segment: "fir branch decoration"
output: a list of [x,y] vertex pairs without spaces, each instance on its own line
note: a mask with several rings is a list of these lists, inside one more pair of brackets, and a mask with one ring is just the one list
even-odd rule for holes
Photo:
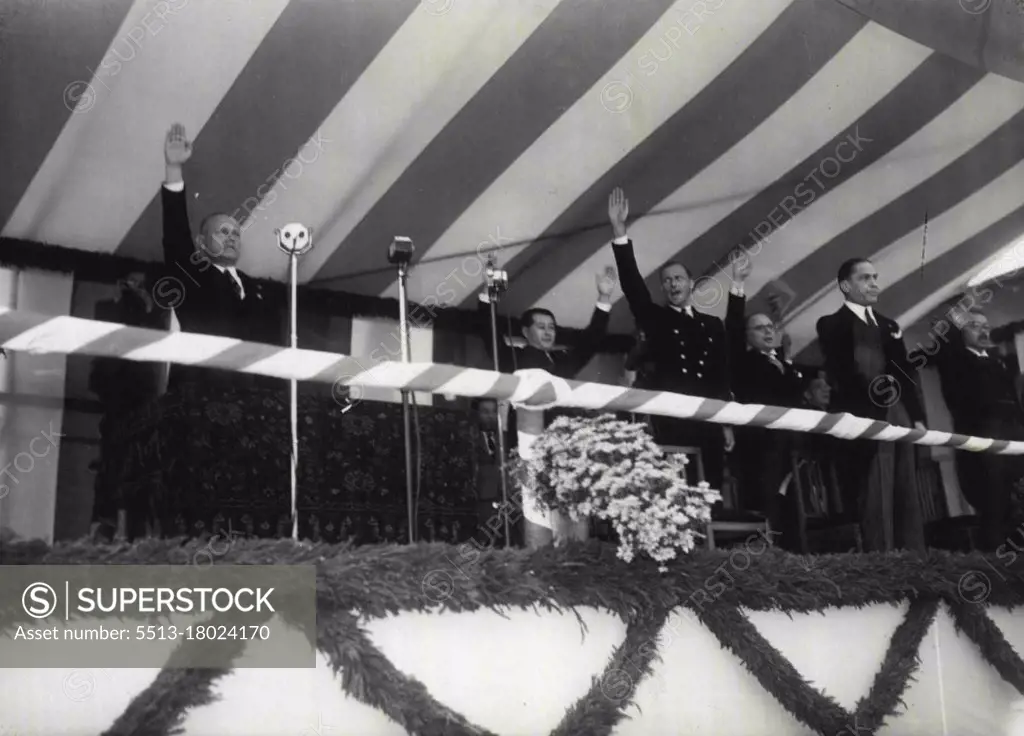
[[[668,612],[687,604],[726,648],[735,653],[773,696],[802,722],[828,736],[859,727],[863,733],[875,732],[896,711],[916,668],[919,647],[941,601],[948,604],[959,628],[977,644],[982,655],[1002,677],[1024,694],[1024,664],[979,604],[964,604],[958,587],[965,577],[997,564],[1002,574],[992,578],[985,605],[1015,608],[1024,606],[1024,560],[1008,565],[998,558],[945,552],[841,555],[804,558],[771,549],[751,553],[740,565],[737,551],[696,551],[671,563],[669,575],[659,572],[657,562],[640,558],[628,565],[617,559],[614,546],[595,542],[534,551],[482,549],[438,544],[363,546],[296,544],[288,540],[238,539],[217,558],[216,564],[313,564],[317,565],[318,648],[343,675],[343,687],[350,695],[377,708],[414,733],[476,735],[485,731],[437,701],[421,683],[401,673],[372,643],[351,610],[370,620],[408,611],[459,611],[525,609],[576,612],[582,606],[605,610],[629,622],[626,636],[586,695],[568,709],[556,732],[562,736],[607,735],[629,714],[637,687],[657,663],[656,639]],[[852,714],[810,685],[783,655],[771,646],[739,609],[811,612],[829,608],[898,603],[912,601],[904,621],[897,629],[871,689]],[[105,547],[82,541],[49,547],[39,542],[0,541],[0,565],[149,564],[192,565],[205,540],[151,540]],[[213,684],[226,670],[164,669],[147,690],[138,695],[107,733],[170,736],[185,721],[188,711],[211,701]],[[428,595],[427,579],[441,573],[450,575],[450,588],[443,598]],[[727,566],[728,585],[714,582]],[[15,618],[4,614],[2,625],[8,628]]]
[[804,679],[787,658],[771,645],[743,613],[738,608],[724,607],[713,607],[694,611],[726,650],[732,651],[765,689],[788,711],[801,721],[822,734],[838,734],[850,719],[848,712],[832,698],[820,692]]
[[354,616],[347,612],[338,612],[318,621],[319,648],[328,658],[334,671],[342,674],[343,688],[352,697],[383,712],[410,732],[422,736],[495,736],[489,732],[474,725],[433,698],[422,683],[398,670],[371,641]]
[[1024,662],[1021,657],[1012,647],[998,628],[987,615],[982,607],[976,604],[959,601],[949,603],[956,629],[962,632],[978,646],[985,660],[993,666],[1003,679],[1015,687],[1020,694],[1024,696]]
[[630,706],[640,683],[650,674],[653,663],[657,660],[657,638],[670,612],[666,607],[660,607],[629,623],[625,639],[613,653],[605,670],[599,677],[594,678],[591,690],[567,711],[566,716],[550,736],[609,736],[617,724],[626,716],[625,712]]
[[[224,651],[226,660],[233,661],[242,655],[247,644],[244,640],[225,640],[216,642],[186,639],[180,642],[159,674],[149,686],[133,699],[123,714],[102,736],[160,736],[182,734],[181,726],[189,710],[215,701],[212,688],[217,680],[229,674],[232,670],[221,668],[186,668],[179,664],[190,660],[190,651],[215,645]],[[217,617],[210,621],[216,626]],[[271,616],[265,615],[263,620],[269,620]]]
[[853,733],[869,732],[874,733],[884,725],[885,718],[896,714],[901,703],[901,697],[908,687],[914,672],[918,669],[920,645],[932,624],[938,610],[939,602],[935,599],[924,601],[920,600],[912,602],[904,619],[893,633],[881,669],[876,675],[870,691],[857,705],[852,721],[848,725],[854,728]]
[[620,420],[610,413],[595,417],[560,417],[550,424],[531,447],[531,458],[524,463],[524,481],[537,491],[538,502],[544,507],[569,515],[574,520],[593,517],[611,522],[619,539],[619,557],[629,563],[641,552],[660,563],[659,571],[667,572],[666,562],[694,549],[700,531],[711,519],[711,506],[722,497],[704,481],[694,488],[685,479],[686,457],[666,455],[641,424]]

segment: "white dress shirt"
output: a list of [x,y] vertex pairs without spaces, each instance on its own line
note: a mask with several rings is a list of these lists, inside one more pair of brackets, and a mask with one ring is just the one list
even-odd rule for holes
[[[844,305],[848,308],[863,322],[870,325],[874,324],[876,327],[879,323],[871,308],[848,301],[844,301]],[[870,315],[870,321],[868,318]]]

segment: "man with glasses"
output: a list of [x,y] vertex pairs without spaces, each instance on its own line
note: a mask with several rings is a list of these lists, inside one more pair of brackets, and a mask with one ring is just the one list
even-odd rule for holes
[[[751,270],[751,262],[746,256],[740,255],[732,259],[732,281],[725,324],[730,353],[732,391],[737,401],[742,403],[794,407],[800,406],[802,387],[802,373],[791,362],[783,349],[783,334],[772,317],[765,313],[745,314],[746,300],[743,285]],[[780,487],[790,469],[790,454],[793,444],[790,432],[749,426],[736,428],[736,446],[735,453],[742,505],[746,509],[760,512],[768,518],[773,529],[783,529]]]
[[[995,439],[1024,440],[1024,416],[1017,390],[1019,375],[996,354],[987,318],[984,314],[955,309],[950,313],[956,329],[949,330],[949,341],[941,345],[934,357],[939,372],[943,396],[951,415],[954,432]],[[1012,488],[1022,475],[1020,457],[960,451],[956,455],[957,476],[963,495],[975,510],[980,520],[981,531],[978,547],[992,552],[1005,542],[1010,532],[1008,521]]]

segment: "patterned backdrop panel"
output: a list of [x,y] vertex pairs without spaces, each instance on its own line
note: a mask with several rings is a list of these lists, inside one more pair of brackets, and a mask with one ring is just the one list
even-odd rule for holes
[[[147,508],[164,536],[200,536],[217,533],[259,537],[290,536],[290,430],[287,386],[234,387],[188,382],[127,419],[106,463],[136,506]],[[347,540],[357,544],[403,542],[408,540],[408,513],[402,406],[363,400],[346,412],[320,386],[299,387],[299,517],[301,538],[332,542]],[[459,412],[420,406],[413,408],[414,496],[418,498],[417,528],[419,537],[426,541],[460,542],[471,537],[475,524],[471,428],[468,416]]]

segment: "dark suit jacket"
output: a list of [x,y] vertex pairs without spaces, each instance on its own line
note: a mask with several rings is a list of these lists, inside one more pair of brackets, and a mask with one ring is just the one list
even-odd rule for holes
[[[609,320],[609,312],[595,307],[589,324],[582,334],[580,342],[576,346],[548,351],[543,351],[528,345],[520,346],[509,345],[503,334],[498,337],[499,365],[502,372],[511,373],[517,370],[530,369],[542,369],[560,378],[573,379],[588,364],[595,354],[607,331]],[[483,339],[489,359],[493,362],[493,349],[490,324],[490,304],[480,301],[478,307]]]
[[785,369],[782,373],[765,354],[748,348],[746,339],[745,298],[730,293],[725,325],[730,348],[730,363],[733,393],[738,402],[788,407],[798,407],[802,400],[802,373],[792,364],[782,361],[780,350],[777,354]]
[[245,299],[238,298],[229,273],[223,273],[195,248],[187,210],[187,191],[173,192],[161,186],[163,213],[163,243],[165,270],[177,283],[165,278],[156,287],[155,296],[159,304],[172,304],[183,331],[278,345],[284,344],[284,304],[264,294],[262,284],[238,270],[245,292]]
[[651,364],[650,387],[655,390],[663,390],[710,398],[731,399],[726,339],[722,320],[694,309],[692,317],[668,307],[654,303],[638,268],[631,243],[624,245],[612,245],[623,292],[639,329],[644,332],[649,346],[648,358]]
[[[519,347],[508,344],[504,335],[498,335],[499,367],[502,373],[510,373],[526,369],[541,369],[561,378],[574,379],[593,357],[606,333],[610,316],[609,312],[595,307],[589,324],[582,334],[580,342],[576,346],[547,352],[528,345]],[[489,360],[489,368],[493,366],[493,350],[490,315],[490,303],[479,301],[478,312],[481,331]],[[568,409],[557,409],[543,412],[545,427],[558,416],[586,414],[582,410]],[[515,410],[511,408],[508,415],[508,435],[511,446],[518,446],[517,421]],[[499,328],[503,320],[498,320]]]
[[[861,320],[853,311],[844,305],[837,312],[820,318],[817,323],[817,334],[825,362],[825,367],[833,388],[831,411],[847,412],[857,416],[885,421],[887,408],[882,401],[873,400],[873,395],[878,395],[878,387],[871,382],[879,376],[864,376],[858,371],[854,356],[854,325]],[[909,361],[899,326],[895,321],[872,310],[881,331],[883,350],[886,362],[885,373],[898,383],[900,398],[912,421],[925,422],[925,416],[917,390],[916,371]]]
[[939,342],[934,358],[940,377],[942,393],[952,418],[954,430],[959,433],[1003,439],[1020,439],[1020,429],[1024,426],[1024,414],[1016,390],[1017,373],[992,351],[988,351],[988,357],[982,357],[970,351],[964,343],[962,333],[954,327],[949,334],[949,339],[946,343]]

